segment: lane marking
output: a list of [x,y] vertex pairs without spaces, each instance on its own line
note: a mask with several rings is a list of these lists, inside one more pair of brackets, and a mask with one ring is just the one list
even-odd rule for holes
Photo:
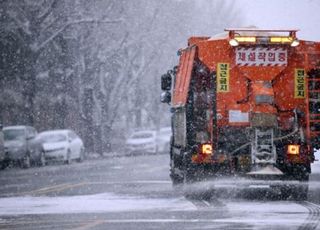
[[73,230],[87,230],[102,224],[108,222],[104,220],[97,220],[90,223],[87,223],[80,226],[72,229]]
[[41,188],[29,191],[18,193],[13,193],[3,194],[0,196],[5,197],[19,196],[28,195],[42,195],[53,192],[58,192],[72,188],[79,187],[87,185],[103,185],[103,184],[107,185],[111,185],[132,184],[171,184],[171,181],[163,180],[150,180],[152,181],[144,180],[140,180],[138,181],[133,181],[113,182],[103,182],[105,181],[97,182],[82,182],[73,184],[69,183],[64,183],[56,185]]
[[212,205],[207,201],[203,200],[202,202],[208,206],[209,207]]
[[34,192],[33,194],[38,195],[54,192],[58,192],[72,188],[83,186],[89,184],[86,182],[81,182],[83,183],[69,184],[65,184],[62,186],[57,187],[50,189],[46,189],[48,190]]
[[190,204],[193,204],[197,209],[201,209],[207,207],[211,207],[211,204],[208,202],[204,200],[186,200],[192,203]]
[[[165,219],[166,218],[162,219],[104,219],[106,220],[101,219],[94,221],[84,222],[80,224],[82,225],[74,228],[70,228],[73,230],[87,230],[100,225],[104,224],[108,224],[131,223],[214,223],[221,222],[221,220],[207,219],[169,219],[171,218]],[[49,224],[55,224],[53,225],[58,226],[56,223],[43,221],[36,221],[38,222],[32,221],[21,221],[23,222],[9,223],[1,223],[0,226],[4,226],[17,227],[22,225],[31,224],[41,225],[42,224],[48,225]],[[63,226],[68,226],[78,224],[81,222],[66,222],[60,223],[62,222],[59,223]]]
[[[56,220],[52,220],[48,219],[48,221],[42,220],[36,221],[30,220],[16,219],[12,220],[14,219],[6,220],[8,219],[2,219],[0,222],[0,227],[5,226],[10,227],[18,227],[22,225],[38,225],[36,226],[45,225],[49,225],[54,224],[52,225],[56,226]],[[59,219],[60,228],[62,226],[68,226],[72,225],[73,227],[77,224],[83,225],[83,226],[88,224],[88,222],[96,222],[92,220],[82,221],[84,220],[74,222],[73,220],[61,220]]]
[[1,194],[2,198],[4,195],[4,197],[17,196],[30,195],[38,193],[46,193],[44,192],[48,191],[58,188],[68,185],[70,184],[68,183],[62,183],[64,184],[53,185],[55,186],[42,187],[42,188],[29,191],[14,193]]
[[24,192],[20,193],[17,194],[19,195],[28,195],[34,193],[40,193],[56,189],[70,184],[71,183],[62,183],[64,184],[60,184],[52,186],[45,187],[38,189]]
[[124,181],[118,182],[120,181],[108,182],[103,181],[95,182],[86,182],[89,184],[105,184],[110,185],[115,184],[119,185],[117,184],[172,184],[172,182],[171,181],[163,180],[149,180],[151,181],[145,180],[139,180],[137,181]]

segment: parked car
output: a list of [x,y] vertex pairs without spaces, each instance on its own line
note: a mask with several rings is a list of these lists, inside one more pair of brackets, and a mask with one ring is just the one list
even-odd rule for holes
[[45,154],[46,160],[63,160],[66,164],[70,164],[72,160],[76,159],[80,162],[84,160],[85,156],[84,146],[83,142],[79,136],[72,130],[65,129],[63,130],[54,130],[46,131],[39,133],[38,138],[42,143]]
[[157,133],[157,141],[158,151],[162,153],[169,153],[170,149],[170,139],[172,134],[171,127],[163,127],[165,128],[161,128]]
[[4,143],[3,128],[2,124],[0,124],[0,169],[4,169],[2,168],[6,167],[7,162],[6,157]]
[[136,131],[127,139],[126,144],[126,150],[129,154],[142,153],[157,153],[156,135],[156,131]]
[[45,158],[41,143],[36,139],[37,132],[35,128],[30,126],[7,126],[9,127],[4,127],[3,131],[4,137],[4,143],[6,151],[6,156],[7,160],[19,163],[22,166],[27,168],[31,166],[32,163],[36,163],[41,166],[45,166]]

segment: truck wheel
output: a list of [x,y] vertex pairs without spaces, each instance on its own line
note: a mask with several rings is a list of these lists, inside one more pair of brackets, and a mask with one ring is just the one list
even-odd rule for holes
[[173,186],[181,185],[183,182],[183,178],[179,176],[176,174],[170,174],[170,175],[172,182]]
[[184,183],[192,183],[198,180],[197,179],[197,178],[195,169],[194,169],[190,167],[191,168],[187,167],[189,168],[184,169]]
[[282,190],[281,195],[282,195],[282,199],[286,199],[290,198],[293,200],[298,201],[302,201],[307,200],[308,196],[308,185],[292,185],[288,187],[287,188]]
[[168,149],[170,153],[170,177],[172,181],[173,186],[181,185],[182,184],[184,180],[182,176],[174,172],[176,168],[177,170],[178,166],[176,159],[173,154],[173,137],[171,137],[170,142],[170,146],[168,146]]
[[300,179],[301,184],[297,184],[285,185],[281,186],[281,198],[284,199],[292,199],[298,201],[303,201],[308,199],[308,183],[309,175],[300,175]]
[[175,169],[176,165],[174,160],[172,156],[170,158],[170,177],[172,181],[173,186],[179,185],[183,183],[183,177],[182,177],[179,175],[175,173]]
[[302,184],[296,185],[293,186],[292,191],[292,198],[295,200],[304,201],[302,200],[307,200],[308,196],[308,188],[309,174],[305,172],[305,170],[302,172],[301,172],[298,178],[301,183],[302,181]]
[[184,183],[192,183],[196,181],[197,177],[197,170],[196,166],[192,164],[191,160],[191,156],[188,154],[183,156],[183,167]]

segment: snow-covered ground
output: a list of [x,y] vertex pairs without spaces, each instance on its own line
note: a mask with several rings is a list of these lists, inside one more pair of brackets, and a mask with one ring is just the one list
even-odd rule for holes
[[109,193],[102,193],[104,194],[87,195],[83,196],[61,197],[20,197],[4,198],[0,199],[0,215],[36,214],[79,213],[93,213],[108,212],[139,211],[145,211],[153,209],[161,209],[169,211],[182,210],[195,210],[195,207],[190,203],[186,202],[184,198],[160,199],[149,199],[131,196],[120,196]]
[[[279,225],[289,227],[302,225],[308,217],[309,213],[307,208],[297,203],[286,201],[265,201],[231,200],[225,200],[220,205],[214,206],[199,207],[192,201],[185,199],[184,197],[156,199],[140,197],[126,196],[120,196],[109,193],[102,194],[67,197],[22,197],[4,198],[0,199],[0,216],[11,215],[38,214],[60,214],[83,213],[98,213],[125,212],[154,211],[167,213],[180,211],[187,212],[196,212],[200,209],[212,212],[212,218],[199,217],[191,220],[187,218],[182,220],[186,222],[191,221],[195,221],[211,223],[234,223],[255,225],[259,229],[266,226],[277,226]],[[175,219],[174,215],[168,215],[172,218],[160,219],[159,222],[182,221]]]
[[[188,186],[172,188],[168,173],[168,155],[153,155],[149,156],[142,156],[98,159],[86,161],[81,164],[74,164],[66,166],[54,165],[26,170],[4,170],[0,176],[0,180],[10,188],[2,187],[2,198],[0,198],[0,229],[41,229],[46,228],[66,229],[66,225],[81,225],[84,230],[83,224],[99,224],[100,229],[128,229],[153,229],[157,224],[161,223],[158,229],[262,229],[317,229],[309,227],[320,225],[318,213],[319,207],[308,202],[297,202],[293,200],[284,201],[265,197],[260,188],[264,190],[268,183],[259,184],[255,181],[236,178],[231,179],[221,178],[217,180],[198,183]],[[312,202],[318,203],[318,193],[320,186],[318,180],[312,178],[312,183],[310,187]],[[240,192],[243,187],[253,188],[257,190],[244,195],[238,194],[237,185]],[[29,228],[25,225],[29,223],[39,223],[38,228],[30,224]],[[28,186],[28,181],[39,182],[33,186]],[[313,167],[320,168],[320,163],[316,162]],[[214,195],[208,198],[207,191]],[[37,181],[33,178],[37,174]]]

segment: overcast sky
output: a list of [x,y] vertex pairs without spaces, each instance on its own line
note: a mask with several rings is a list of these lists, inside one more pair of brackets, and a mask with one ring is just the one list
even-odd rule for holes
[[260,28],[282,29],[293,28],[301,29],[300,30],[297,35],[299,39],[310,40],[315,40],[320,41],[320,0],[235,0],[236,5],[245,16],[244,24],[248,26],[254,25]]

